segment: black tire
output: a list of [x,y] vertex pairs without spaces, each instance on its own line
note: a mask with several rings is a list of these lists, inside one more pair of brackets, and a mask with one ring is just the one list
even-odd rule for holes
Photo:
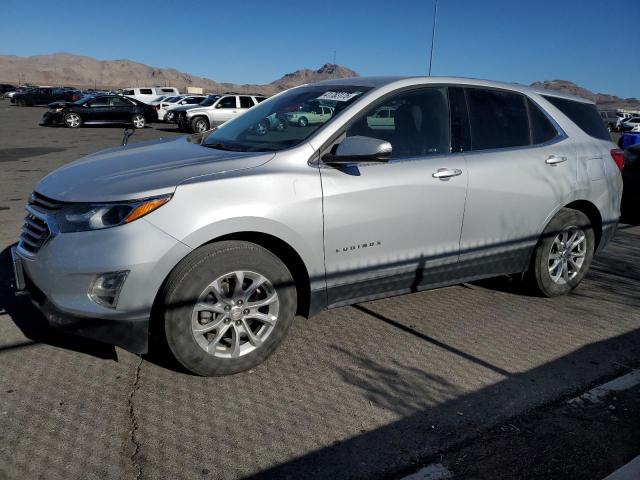
[[[588,217],[583,213],[577,210],[567,208],[563,208],[554,216],[545,229],[535,249],[529,270],[525,273],[525,280],[534,293],[547,297],[554,297],[567,294],[576,288],[584,277],[590,266],[593,257],[595,246],[595,237],[593,227]],[[584,233],[586,245],[582,264],[576,274],[571,278],[564,280],[560,283],[554,281],[549,270],[552,252],[556,238],[561,232],[572,231],[573,227],[577,227]]]
[[[290,272],[278,257],[262,247],[253,243],[241,241],[225,241],[206,245],[196,250],[183,259],[170,275],[163,291],[161,308],[167,345],[178,362],[191,372],[204,376],[216,376],[232,374],[252,368],[261,363],[275,350],[285,337],[293,321],[297,305],[296,289]],[[241,356],[234,358],[223,358],[207,352],[196,340],[192,328],[192,319],[193,309],[199,297],[207,286],[220,277],[238,270],[258,273],[268,279],[275,289],[279,303],[278,315],[273,329],[261,345]]]
[[[83,122],[82,117],[78,114],[74,112],[69,112],[71,113],[67,113],[64,117],[64,123],[66,127],[71,128],[77,128],[81,127]],[[72,118],[77,118],[77,123],[73,121],[72,122]]]
[[308,119],[305,117],[301,117],[298,121],[298,125],[301,127],[306,127],[308,124]]
[[16,101],[16,105],[22,107],[26,107],[27,105],[27,103],[25,99],[19,99]]
[[202,116],[199,116],[192,119],[190,124],[191,130],[195,133],[202,133],[210,129],[209,122],[207,118]]

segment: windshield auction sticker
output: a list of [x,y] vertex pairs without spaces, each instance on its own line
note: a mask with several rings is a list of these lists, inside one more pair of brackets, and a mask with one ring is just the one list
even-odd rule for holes
[[359,91],[355,92],[339,92],[329,91],[316,98],[319,100],[346,102],[359,95],[363,93]]

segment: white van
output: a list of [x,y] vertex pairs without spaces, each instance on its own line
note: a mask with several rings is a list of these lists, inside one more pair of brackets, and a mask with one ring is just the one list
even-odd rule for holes
[[123,95],[140,101],[149,104],[161,96],[175,96],[180,94],[176,87],[143,87],[137,88],[130,88],[124,89],[122,93]]

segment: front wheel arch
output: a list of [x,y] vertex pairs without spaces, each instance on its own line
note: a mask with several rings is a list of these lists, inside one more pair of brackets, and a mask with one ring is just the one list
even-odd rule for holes
[[[250,242],[260,246],[271,252],[282,261],[292,274],[297,294],[297,309],[296,314],[306,318],[312,316],[310,281],[308,270],[301,256],[290,244],[275,236],[260,232],[245,231],[227,234],[214,238],[199,246],[225,241],[233,240]],[[162,299],[166,284],[172,273],[180,264],[179,260],[167,275],[156,294],[152,308],[150,327],[150,335],[155,338],[161,338],[158,334],[159,324],[157,320],[162,318],[161,314],[163,310]]]

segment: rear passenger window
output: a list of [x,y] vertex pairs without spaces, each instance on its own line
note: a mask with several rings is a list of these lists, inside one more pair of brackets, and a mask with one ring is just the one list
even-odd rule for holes
[[524,96],[516,93],[493,90],[470,88],[467,91],[467,97],[471,129],[472,149],[479,150],[526,146],[530,144],[528,118]]
[[604,140],[611,140],[611,137],[600,116],[594,104],[586,103],[550,96],[544,96],[544,98],[554,105],[575,123],[582,130],[589,135],[596,138]]
[[543,112],[534,102],[527,98],[531,127],[532,143],[535,145],[544,143],[552,140],[558,136],[557,130],[555,127]]
[[153,93],[152,89],[146,89],[142,88],[144,89],[140,89],[140,94],[153,94]]
[[246,96],[241,96],[240,99],[241,108],[250,108],[253,106],[253,102],[251,98]]

